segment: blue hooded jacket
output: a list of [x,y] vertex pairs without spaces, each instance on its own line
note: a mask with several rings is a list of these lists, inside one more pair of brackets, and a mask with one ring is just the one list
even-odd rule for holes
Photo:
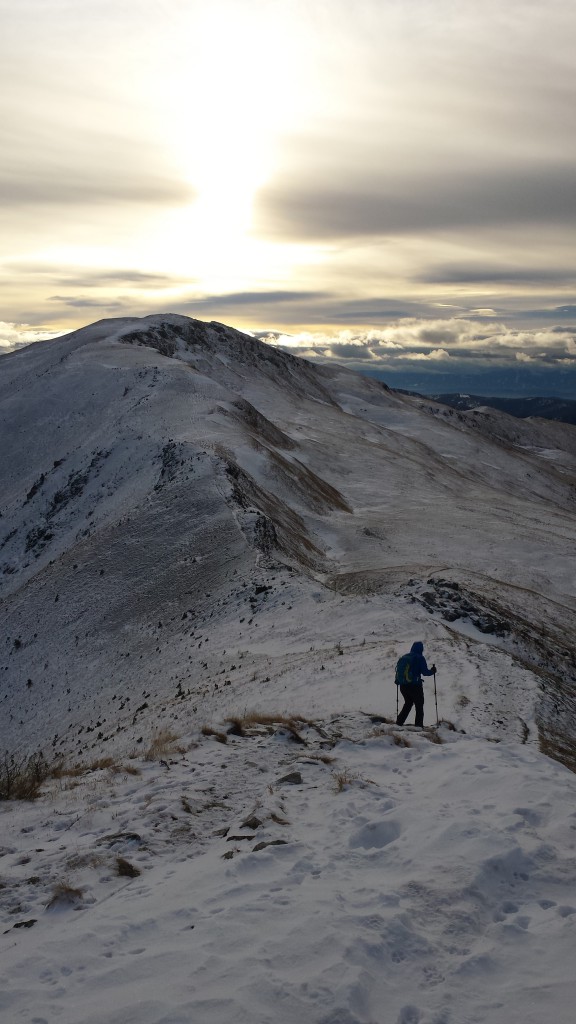
[[409,653],[413,656],[413,661],[414,683],[419,684],[422,682],[421,676],[430,676],[434,674],[433,671],[428,668],[426,660],[423,655],[423,650],[424,646],[422,642],[414,642]]

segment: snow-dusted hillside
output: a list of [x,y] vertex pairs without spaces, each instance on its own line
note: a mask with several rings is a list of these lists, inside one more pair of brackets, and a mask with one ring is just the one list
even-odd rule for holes
[[[10,749],[50,744],[56,752],[84,754],[92,746],[127,750],[163,716],[174,714],[175,695],[190,691],[185,711],[202,717],[206,707],[226,710],[232,696],[242,702],[270,637],[268,622],[290,638],[295,579],[310,607],[321,601],[335,627],[311,632],[318,645],[339,641],[352,648],[365,638],[345,626],[361,607],[377,617],[373,672],[389,679],[395,657],[415,631],[460,653],[497,659],[502,680],[516,664],[538,669],[536,712],[548,748],[570,758],[576,672],[572,628],[576,600],[575,519],[576,429],[554,424],[554,450],[547,433],[538,444],[538,425],[515,420],[511,439],[508,417],[493,412],[480,430],[477,420],[393,394],[385,386],[339,368],[318,367],[222,326],[170,315],[108,321],[3,357],[0,362],[1,484],[0,580],[5,637],[0,669],[1,744]],[[514,735],[523,734],[514,696],[503,686],[488,717]],[[215,691],[219,673],[229,674],[227,650],[245,652],[230,692]],[[443,675],[457,681],[453,655],[442,662]]]
[[[0,589],[4,631],[0,676],[0,748],[21,757],[36,749],[85,768],[49,781],[35,805],[0,803],[0,906],[3,928],[0,1012],[26,1024],[245,1024],[469,1024],[572,1021],[574,933],[576,711],[576,428],[513,420],[495,412],[462,414],[404,395],[338,367],[316,366],[220,325],[167,315],[105,322],[0,358]],[[395,719],[394,663],[415,638],[437,664],[438,714],[452,725],[416,734],[377,719]],[[269,715],[239,735],[227,719]],[[118,876],[118,855],[142,872],[134,878]],[[427,683],[426,722],[437,722],[433,688]]]

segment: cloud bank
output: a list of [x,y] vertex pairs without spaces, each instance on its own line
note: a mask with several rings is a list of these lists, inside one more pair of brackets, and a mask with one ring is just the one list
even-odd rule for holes
[[471,369],[497,365],[506,366],[525,364],[576,369],[576,331],[555,328],[531,330],[518,330],[501,323],[486,324],[457,319],[420,320],[408,318],[378,330],[358,331],[344,330],[334,334],[318,334],[307,332],[293,335],[267,334],[265,341],[311,359],[336,362],[366,372],[406,369],[415,363],[448,364],[466,363]]
[[26,324],[9,323],[0,321],[0,354],[9,352],[21,347],[57,336],[59,332],[39,330]]

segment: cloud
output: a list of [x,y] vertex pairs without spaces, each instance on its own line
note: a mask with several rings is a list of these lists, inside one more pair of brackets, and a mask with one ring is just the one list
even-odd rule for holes
[[74,308],[89,308],[106,309],[112,311],[124,310],[126,307],[126,303],[119,299],[101,298],[88,298],[60,295],[50,296],[49,301],[60,303],[62,305]]
[[451,359],[449,352],[444,349],[434,349],[427,353],[411,353],[406,355],[406,358],[410,360],[433,361],[443,361]]
[[147,289],[173,287],[184,282],[182,278],[159,272],[151,272],[129,267],[107,269],[71,266],[60,264],[55,268],[55,264],[21,260],[23,261],[6,261],[1,268],[4,272],[13,273],[21,277],[49,278],[53,284],[77,287],[96,287],[126,285],[133,287]]
[[356,344],[343,342],[339,344],[330,346],[328,350],[336,360],[341,359],[369,360],[375,358],[373,351],[369,348],[367,344]]
[[62,332],[43,330],[33,327],[28,324],[4,322],[0,322],[0,351],[7,352],[31,344],[35,342],[49,339],[57,336]]
[[[147,290],[158,288],[172,288],[176,285],[182,283],[182,279],[161,273],[144,272],[140,270],[128,268],[124,269],[112,269],[108,271],[97,270],[80,272],[72,270],[58,279],[56,283],[68,285],[72,284],[76,287],[94,287],[127,285],[133,288],[141,288]],[[50,266],[50,272],[54,273],[54,268]]]
[[572,166],[561,162],[554,166],[545,167],[520,165],[486,169],[482,171],[445,167],[442,173],[407,169],[399,177],[384,169],[378,183],[355,169],[338,187],[321,180],[310,184],[277,181],[260,192],[256,205],[256,226],[263,235],[290,240],[319,240],[426,233],[430,231],[481,228],[491,225],[576,225],[576,179]]
[[[561,319],[565,318],[575,320],[576,318],[576,305],[563,305],[545,309],[534,309],[522,311],[522,316],[526,318],[540,319],[545,318],[550,318]],[[558,331],[563,328],[557,328]]]
[[260,305],[297,304],[308,303],[327,298],[329,293],[321,291],[304,291],[281,289],[267,291],[263,290],[206,295],[177,301],[176,306],[178,312],[185,313],[191,311],[215,311],[220,308],[225,309],[243,308],[247,306],[259,307]]
[[508,285],[534,285],[539,286],[545,283],[560,286],[574,286],[574,273],[564,266],[553,268],[538,266],[525,268],[514,265],[505,266],[495,261],[486,264],[470,263],[447,264],[418,274],[418,280],[430,284],[458,285],[463,284]]
[[290,336],[277,334],[268,335],[271,344],[305,353],[308,358],[337,362],[355,368],[364,369],[369,363],[371,372],[377,370],[384,371],[417,363],[461,363],[469,367],[510,366],[528,362],[542,366],[565,365],[576,353],[576,328],[571,334],[559,333],[554,329],[518,330],[501,323],[479,324],[472,320],[460,319],[430,321],[413,319],[400,321],[379,330],[359,331],[344,330],[335,334],[304,332]]
[[111,204],[183,206],[192,201],[194,195],[190,187],[181,182],[155,178],[150,175],[142,175],[137,182],[122,179],[122,175],[107,179],[105,174],[94,168],[88,173],[75,173],[66,167],[60,175],[52,177],[46,174],[32,174],[28,171],[12,176],[6,173],[0,175],[0,205],[12,209],[19,206],[61,206],[68,207]]

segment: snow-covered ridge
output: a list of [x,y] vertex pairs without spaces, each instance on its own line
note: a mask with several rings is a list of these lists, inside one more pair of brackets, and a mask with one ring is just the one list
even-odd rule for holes
[[[537,672],[534,699],[541,736],[547,748],[571,764],[575,661],[571,625],[575,608],[573,427],[554,424],[554,444],[562,459],[544,459],[533,450],[551,446],[545,425],[515,421],[513,440],[506,415],[467,416],[425,405],[339,367],[318,367],[225,326],[168,314],[106,321],[20,351],[0,361],[0,413],[4,443],[0,451],[0,588],[6,632],[0,678],[2,744],[9,749],[42,745],[80,755],[104,745],[127,748],[160,717],[167,714],[178,685],[188,692],[196,714],[222,700],[215,688],[220,648],[237,647],[257,664],[261,633],[251,598],[259,586],[269,587],[266,607],[286,623],[288,647],[292,613],[299,617],[321,592],[341,630],[366,599],[378,610],[386,637],[397,644],[417,626],[426,638],[446,637],[467,649],[479,629],[487,648]],[[300,573],[299,610],[288,598]],[[512,712],[506,720],[515,736],[523,729]],[[397,650],[394,645],[385,668],[389,673]],[[250,682],[248,668],[239,689]]]

